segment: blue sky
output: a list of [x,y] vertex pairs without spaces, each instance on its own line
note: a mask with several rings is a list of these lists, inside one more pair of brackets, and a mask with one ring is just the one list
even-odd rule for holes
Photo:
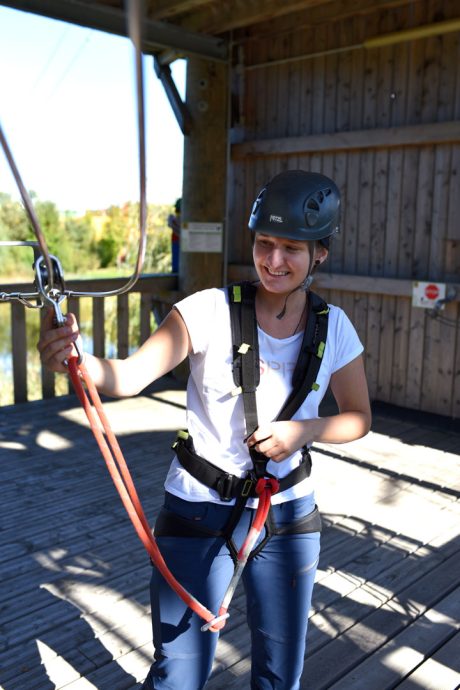
[[[40,199],[54,201],[60,209],[81,212],[87,209],[100,209],[138,199],[139,193],[134,62],[132,44],[126,39],[0,6],[0,120],[25,186],[36,193]],[[155,75],[151,56],[144,59],[147,132],[147,186],[149,203],[173,203],[181,193],[183,138],[160,83]],[[17,189],[2,150],[0,150],[0,190],[18,198]],[[181,60],[171,66],[179,91],[184,94],[185,62]]]

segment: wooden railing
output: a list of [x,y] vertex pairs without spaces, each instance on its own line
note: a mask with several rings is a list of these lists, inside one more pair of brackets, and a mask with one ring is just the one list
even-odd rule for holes
[[[139,345],[149,337],[151,330],[151,314],[153,310],[157,321],[165,316],[173,302],[179,299],[177,275],[173,274],[142,275],[129,293],[140,293],[140,328]],[[27,342],[26,318],[26,307],[17,301],[1,303],[0,318],[5,318],[4,309],[11,309],[11,337],[10,342],[12,358],[12,371],[14,395],[14,403],[25,402],[29,399],[28,392],[28,353],[36,344]],[[117,295],[116,319],[117,323],[116,332],[117,357],[124,358],[129,354],[129,323],[128,294]],[[104,297],[92,297],[91,301],[92,321],[92,352],[98,356],[105,356],[105,337],[106,327],[104,313]],[[66,286],[71,290],[86,292],[96,292],[109,291],[119,288],[127,282],[125,278],[70,280]],[[43,398],[55,397],[55,378],[54,373],[41,369],[41,389]],[[29,284],[20,284],[16,283],[1,287],[9,293],[34,291]],[[65,306],[65,311],[70,311],[79,316],[79,298],[70,298]]]

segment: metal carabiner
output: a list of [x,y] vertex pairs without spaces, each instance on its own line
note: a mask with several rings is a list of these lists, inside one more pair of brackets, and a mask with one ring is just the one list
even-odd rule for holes
[[[49,255],[50,265],[53,272],[52,283],[54,287],[50,287],[50,279],[48,275],[48,269],[43,256],[40,256],[35,263],[34,267],[35,273],[35,282],[40,298],[42,306],[47,306],[53,309],[56,326],[59,327],[66,325],[66,319],[62,312],[60,305],[66,298],[68,294],[65,288],[64,277],[62,267],[58,259],[54,255]],[[74,341],[74,346],[77,352],[79,365],[83,360],[83,353],[78,343]]]

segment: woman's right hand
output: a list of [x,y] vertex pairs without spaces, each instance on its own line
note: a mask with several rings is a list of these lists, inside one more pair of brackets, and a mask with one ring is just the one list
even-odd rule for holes
[[40,330],[40,337],[37,348],[40,354],[41,361],[46,368],[54,372],[67,373],[68,370],[65,362],[72,355],[78,356],[74,343],[78,339],[79,350],[82,351],[82,345],[77,322],[75,317],[72,313],[66,314],[66,325],[59,327],[54,326],[54,310],[48,309],[43,319]]

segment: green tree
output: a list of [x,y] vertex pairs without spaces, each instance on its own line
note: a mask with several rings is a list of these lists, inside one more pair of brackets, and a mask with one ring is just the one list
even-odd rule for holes
[[118,254],[125,242],[126,232],[126,222],[121,208],[116,206],[112,206],[106,211],[109,219],[105,224],[103,237],[97,242],[97,251],[100,261],[100,265],[103,269],[108,266],[115,266]]

